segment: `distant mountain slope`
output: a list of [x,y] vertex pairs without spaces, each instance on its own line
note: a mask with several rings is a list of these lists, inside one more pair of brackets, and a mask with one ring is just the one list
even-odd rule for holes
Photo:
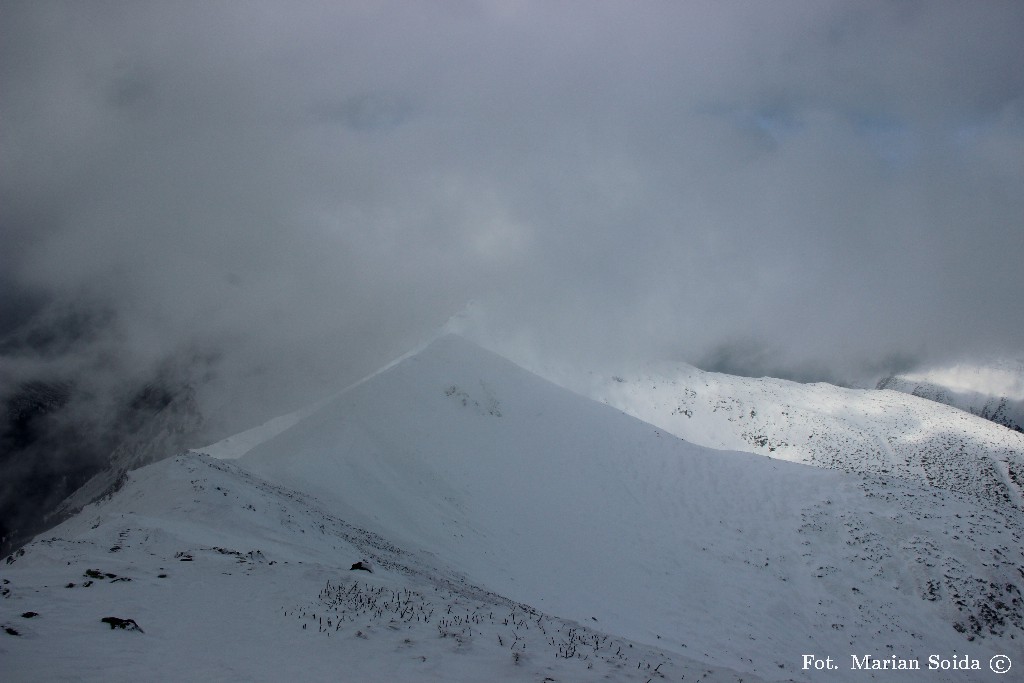
[[[897,376],[889,376],[879,381],[877,388],[898,391],[958,408],[1018,432],[1024,433],[1024,400],[1010,396],[989,393],[970,389],[965,387],[953,387],[944,385],[940,378]],[[1024,365],[1012,368],[1012,372],[1024,383]]]
[[[524,680],[821,680],[821,673],[802,668],[805,654],[833,657],[841,667],[832,680],[862,680],[866,672],[850,670],[850,656],[914,659],[926,670],[929,656],[986,666],[997,653],[1024,662],[1022,511],[997,499],[931,487],[900,476],[855,474],[692,445],[623,413],[564,390],[458,338],[445,337],[278,431],[236,461],[187,454],[131,473],[124,488],[55,529],[1,568],[0,623],[22,635],[0,635],[3,665],[15,678],[68,676],[99,679],[115,660],[127,678],[157,671],[178,679],[203,674],[223,678],[336,678],[340,670],[365,679]],[[133,618],[146,633],[111,632],[101,617]],[[983,680],[971,672],[940,670],[926,674],[935,681]],[[371,562],[373,574],[348,570],[357,559]]]
[[748,451],[786,460],[853,472],[898,475],[933,486],[975,495],[996,504],[1007,502],[1024,507],[1024,436],[947,406],[892,391],[853,390],[826,384],[804,384],[769,378],[747,378],[702,371],[685,364],[652,368],[614,376],[588,375],[585,381],[562,375],[559,381],[579,392],[646,421],[688,441],[712,447]]
[[180,451],[188,445],[194,445],[204,423],[190,386],[156,380],[127,387],[125,393],[104,410],[91,408],[98,398],[70,381],[27,382],[6,394],[4,419],[0,421],[0,551],[7,553],[115,487],[127,471]]
[[194,441],[204,425],[204,419],[196,403],[193,389],[185,386],[173,395],[168,394],[151,415],[123,437],[111,452],[103,467],[67,497],[48,515],[48,519],[60,520],[79,511],[86,505],[114,491],[122,485],[130,471],[178,453]]

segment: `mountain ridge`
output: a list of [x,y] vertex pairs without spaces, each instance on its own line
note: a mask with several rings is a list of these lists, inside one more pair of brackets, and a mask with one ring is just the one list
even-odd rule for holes
[[[568,391],[462,339],[444,337],[299,418],[237,459],[220,460],[189,453],[131,472],[125,487],[33,542],[1,569],[7,593],[0,603],[0,621],[33,637],[0,640],[13,672],[41,666],[55,644],[89,664],[113,654],[139,672],[223,631],[222,671],[249,678],[260,666],[235,660],[248,651],[272,673],[292,672],[291,665],[268,660],[289,647],[322,678],[345,657],[371,679],[385,664],[399,681],[436,677],[471,681],[485,674],[514,680],[607,678],[647,681],[651,670],[719,680],[815,680],[802,666],[802,655],[967,656],[982,662],[1001,652],[1018,658],[1024,628],[1020,595],[1022,519],[1017,507],[897,476],[838,471],[740,452],[704,449],[617,410]],[[136,620],[145,634],[114,634],[146,640],[114,640],[96,625],[107,614]],[[204,619],[196,639],[179,632],[181,619]],[[201,666],[214,668],[218,657],[202,645]],[[368,560],[374,573],[349,572],[351,563]],[[18,620],[19,610],[44,615],[42,622]],[[963,680],[963,674],[938,671],[935,680]],[[233,609],[230,602],[255,595],[257,603]],[[243,617],[259,627],[235,625]]]
[[840,388],[826,383],[804,384],[771,378],[747,378],[704,371],[678,363],[670,366],[656,365],[614,375],[553,373],[554,380],[590,398],[617,408],[687,440],[710,447],[739,450],[822,467],[875,474],[897,474],[923,483],[1024,507],[1024,436],[955,408],[893,391]]
[[[1024,401],[1007,396],[963,389],[955,389],[925,378],[918,379],[896,375],[880,379],[876,388],[894,390],[960,409],[1020,433],[1024,433]],[[1019,372],[1024,376],[1024,370]]]

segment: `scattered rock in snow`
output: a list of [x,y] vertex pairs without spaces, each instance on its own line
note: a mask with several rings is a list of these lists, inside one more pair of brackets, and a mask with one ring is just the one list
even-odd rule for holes
[[141,633],[144,632],[133,619],[125,619],[117,617],[103,617],[100,622],[109,624],[112,629],[118,628],[128,630],[137,631]]

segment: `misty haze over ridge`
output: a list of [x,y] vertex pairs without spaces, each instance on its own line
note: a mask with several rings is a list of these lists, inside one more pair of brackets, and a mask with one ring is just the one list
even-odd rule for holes
[[[891,578],[929,571],[951,612],[961,582],[977,588],[978,606],[1012,605],[1011,628],[1020,631],[1021,606],[974,579],[993,576],[1007,590],[1019,570],[977,550],[1011,553],[1020,537],[1020,448],[975,447],[1018,443],[1021,435],[932,403],[916,408],[953,433],[914,424],[889,391],[837,430],[827,400],[853,393],[780,382],[722,382],[684,404],[668,381],[686,376],[683,362],[711,371],[865,387],[884,377],[915,394],[942,372],[1008,361],[1017,374],[987,378],[982,389],[1017,390],[1024,375],[1024,49],[1024,5],[1018,2],[622,2],[389,1],[235,4],[0,0],[0,410],[0,557],[64,518],[93,539],[95,554],[51,556],[32,548],[16,590],[53,587],[45,616],[24,631],[59,625],[58,609],[68,589],[111,561],[140,561],[116,589],[149,587],[172,560],[191,601],[172,600],[177,608],[209,607],[206,595],[260,610],[248,584],[217,596],[226,575],[217,569],[190,581],[177,554],[203,547],[196,560],[237,561],[221,552],[224,493],[244,526],[254,506],[296,500],[196,454],[164,458],[226,437],[234,446],[273,427],[304,433],[295,409],[313,405],[447,329],[535,371],[555,368],[600,381],[651,424],[622,428],[625,417],[566,396],[558,411],[616,431],[582,430],[617,472],[625,460],[607,445],[643,432],[658,452],[698,452],[654,417],[770,457],[707,453],[706,482],[668,500],[688,503],[747,478],[751,494],[700,507],[717,523],[770,489],[822,525],[820,539],[866,578],[873,568],[863,563],[850,510],[880,529],[886,546],[956,531],[972,544],[940,551],[921,544],[876,585],[880,605],[889,603]],[[378,393],[380,434],[410,445],[384,454],[419,452],[412,424],[466,447],[464,424],[477,424],[482,439],[452,471],[462,474],[536,436],[533,392],[492,394],[466,361],[474,350],[421,377],[418,405],[392,372],[392,391]],[[210,508],[194,538],[125,536],[122,512],[135,510],[130,487],[144,481],[143,507],[194,502]],[[731,561],[706,572],[739,597],[731,571],[773,573],[805,549],[754,557],[758,527],[773,521],[770,504],[734,524]],[[284,545],[300,538],[328,554],[321,513],[304,511],[302,530],[269,513],[258,516]],[[835,482],[867,461],[877,477],[833,504],[831,485],[794,489],[789,476],[757,477],[779,466],[809,482]],[[410,477],[379,477],[384,491],[404,482],[403,506],[412,511],[444,492]],[[571,459],[587,451],[554,420],[550,451]],[[296,662],[294,640],[240,619]],[[892,475],[926,460],[927,491]],[[111,518],[100,527],[76,510],[99,497]],[[493,466],[479,473],[499,494],[519,491]],[[846,640],[832,619],[810,622],[825,640]],[[187,653],[224,644],[189,630]],[[676,575],[658,572],[668,586],[702,598]],[[501,497],[483,495],[479,509],[502,515]],[[1023,404],[995,409],[1019,428]],[[958,650],[962,637],[947,618],[943,641]],[[388,500],[372,487],[351,487],[376,505]],[[110,650],[87,646],[106,676]],[[359,447],[331,440],[358,468]],[[610,520],[620,511],[603,496],[595,508]],[[796,395],[809,397],[803,414],[789,408]],[[272,570],[251,552],[247,570]],[[157,472],[174,472],[178,486],[163,486]],[[508,458],[505,472],[536,475]],[[892,402],[888,423],[871,409]],[[742,625],[730,608],[712,616]],[[200,495],[192,467],[211,485]],[[824,565],[812,581],[832,586]],[[814,428],[814,449],[796,441]],[[827,432],[836,446],[818,459]],[[853,595],[837,583],[827,597]],[[785,455],[821,468],[778,462]],[[635,370],[670,367],[667,377]],[[250,654],[259,640],[236,640]],[[496,532],[494,548],[514,548]],[[977,504],[974,487],[994,494]]]
[[1020,352],[1024,198],[1024,56],[1019,47],[1024,11],[1017,3],[818,3],[635,5],[624,3],[439,3],[413,7],[401,2],[268,4],[239,14],[229,6],[99,5],[53,2],[0,6],[0,231],[5,247],[0,253],[0,379],[4,392],[26,380],[74,381],[102,398],[178,367],[178,384],[197,385],[201,407],[241,427],[357,378],[418,343],[472,298],[487,313],[488,334],[526,353],[610,368],[625,358],[674,358],[715,370],[845,382],[933,363]]

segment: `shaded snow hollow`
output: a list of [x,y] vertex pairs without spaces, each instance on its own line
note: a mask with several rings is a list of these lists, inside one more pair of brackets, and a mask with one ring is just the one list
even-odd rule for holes
[[[448,335],[314,409],[238,439],[230,461],[190,453],[134,472],[126,488],[53,530],[0,570],[3,586],[0,619],[22,635],[0,637],[0,671],[8,678],[190,677],[201,674],[227,679],[337,678],[340,672],[375,680],[660,680],[824,680],[820,672],[801,670],[802,655],[831,656],[843,667],[830,680],[861,680],[867,674],[849,670],[850,655],[926,659],[968,655],[984,663],[1001,653],[1024,665],[1020,593],[1023,570],[1020,508],[898,477],[837,471],[693,445],[606,405],[575,395],[457,337]],[[98,621],[105,616],[133,618],[146,632],[115,632]],[[972,681],[970,672],[929,673],[929,680]],[[347,571],[359,559],[372,562],[374,573]],[[29,609],[41,615],[30,620],[17,616]]]

